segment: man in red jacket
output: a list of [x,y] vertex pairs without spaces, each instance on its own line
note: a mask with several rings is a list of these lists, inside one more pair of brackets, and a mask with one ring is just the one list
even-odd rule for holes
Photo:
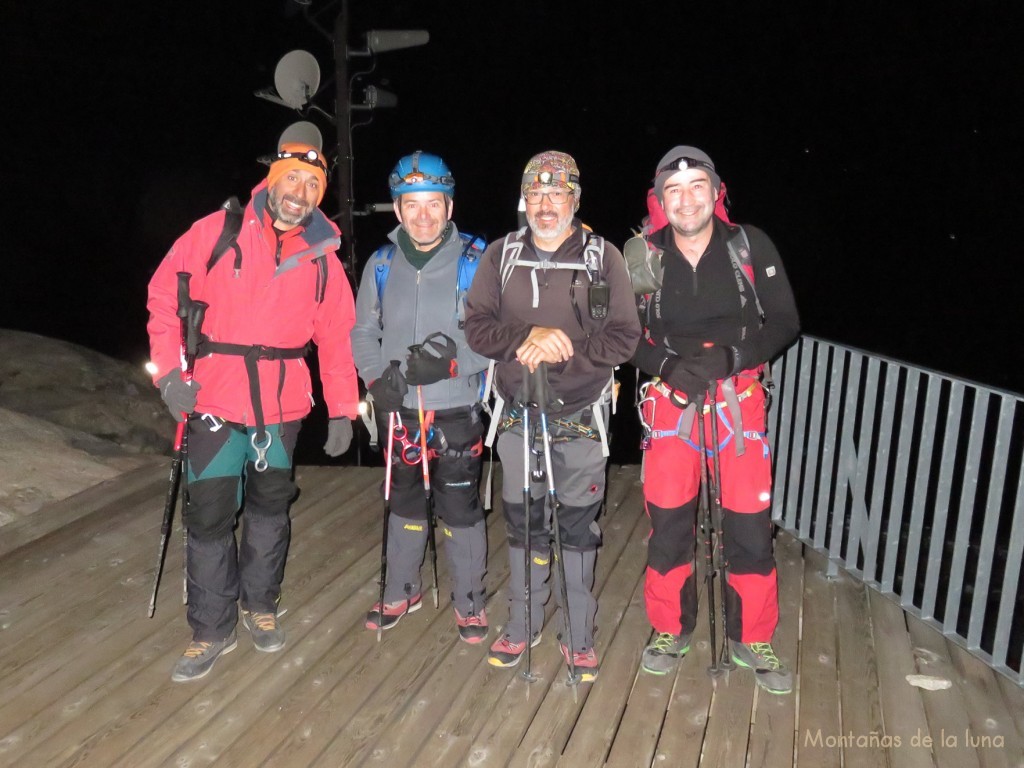
[[[284,647],[285,635],[278,622],[278,606],[290,533],[289,506],[296,493],[291,462],[298,431],[312,404],[311,379],[304,359],[311,341],[317,345],[322,386],[330,419],[326,452],[334,457],[349,449],[359,396],[349,337],[354,321],[354,302],[350,284],[336,255],[341,232],[318,208],[327,187],[327,166],[319,150],[306,144],[284,144],[271,164],[267,179],[254,189],[233,243],[215,248],[231,216],[224,208],[196,222],[173,246],[150,280],[148,300],[152,377],[174,417],[188,420],[187,501],[185,508],[188,617],[193,640],[173,669],[172,680],[182,682],[205,677],[219,656],[235,649],[238,603],[257,650],[271,653]],[[180,308],[182,280],[188,288],[187,301],[207,303],[193,372],[183,373]],[[243,497],[244,510],[238,544],[233,531]]]

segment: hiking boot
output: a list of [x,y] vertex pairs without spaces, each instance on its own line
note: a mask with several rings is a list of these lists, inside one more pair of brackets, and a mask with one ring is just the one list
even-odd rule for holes
[[460,638],[463,641],[470,644],[477,644],[483,641],[486,637],[488,633],[488,624],[485,610],[481,610],[479,614],[471,613],[467,617],[462,617],[457,609],[454,609],[456,622]]
[[285,631],[278,626],[276,613],[266,612],[256,612],[242,611],[243,625],[250,631],[256,650],[263,652],[275,652],[283,648],[285,644]]
[[656,675],[665,675],[674,670],[682,657],[689,651],[691,642],[691,634],[677,635],[670,633],[659,633],[655,638],[645,649],[642,656],[641,666],[644,671]]
[[383,616],[380,607],[380,603],[375,603],[366,618],[365,627],[374,630],[379,629],[386,630],[392,628],[407,614],[417,611],[422,607],[421,594],[416,594],[408,599],[384,604]]
[[[596,653],[592,647],[583,651],[573,653],[573,657],[572,662],[574,666],[580,682],[588,683],[593,682],[597,678],[599,670],[599,664]],[[567,645],[560,644],[562,654],[568,665],[569,661],[569,655]]]
[[199,679],[207,675],[211,670],[217,659],[222,655],[228,653],[237,647],[236,634],[233,630],[227,638],[220,641],[208,642],[192,641],[184,653],[177,661],[172,671],[171,679],[175,682],[186,682]]
[[[510,668],[517,665],[526,649],[526,640],[516,643],[511,641],[508,635],[504,635],[491,646],[487,661],[490,665],[502,668]],[[531,643],[531,647],[535,647],[541,642],[541,634],[537,632]]]
[[784,667],[774,652],[770,643],[755,643],[745,644],[730,640],[729,644],[732,661],[741,667],[752,669],[755,673],[755,679],[758,685],[770,693],[777,694],[789,694],[792,690],[792,672]]

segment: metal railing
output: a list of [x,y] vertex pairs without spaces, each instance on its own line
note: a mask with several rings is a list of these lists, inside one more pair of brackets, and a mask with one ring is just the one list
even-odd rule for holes
[[1024,545],[1024,397],[804,335],[772,365],[776,401],[769,413],[769,433],[775,455],[773,517],[775,523],[902,607],[1024,687],[1021,661],[1024,613],[1021,567]]

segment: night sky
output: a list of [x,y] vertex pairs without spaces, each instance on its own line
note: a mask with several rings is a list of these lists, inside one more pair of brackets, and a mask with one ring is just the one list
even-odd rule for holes
[[[378,2],[351,0],[350,44],[360,49],[366,29],[426,29],[431,37],[428,46],[378,55],[375,71],[354,81],[356,101],[371,83],[398,94],[399,108],[372,112],[373,123],[353,129],[356,205],[387,201],[386,175],[399,156],[420,148],[444,156],[457,179],[455,218],[461,229],[493,239],[516,227],[517,180],[529,155],[549,147],[571,152],[580,164],[583,193],[580,217],[620,246],[646,213],[644,197],[659,157],[675,144],[696,144],[712,155],[729,190],[732,219],[763,227],[778,245],[797,295],[805,332],[1008,389],[1024,391],[1020,334],[1024,204],[1016,183],[1023,167],[1019,26],[1000,9],[1010,3],[887,3],[816,2],[622,3],[600,13],[592,3]],[[315,54],[323,72],[319,107],[334,113],[333,58],[329,41],[292,2],[4,3],[0,16],[0,57],[5,105],[2,186],[7,223],[0,325],[67,339],[131,361],[146,359],[145,286],[155,266],[177,236],[233,193],[244,198],[267,171],[258,162],[289,123],[306,118],[319,124],[330,152],[337,130],[319,114],[304,115],[255,98],[252,91],[271,85],[277,59],[297,47]],[[355,248],[360,265],[395,222],[389,213],[356,219]],[[310,11],[329,32],[339,6],[314,0]],[[323,207],[337,213],[334,189]],[[374,60],[356,59],[353,72]]]

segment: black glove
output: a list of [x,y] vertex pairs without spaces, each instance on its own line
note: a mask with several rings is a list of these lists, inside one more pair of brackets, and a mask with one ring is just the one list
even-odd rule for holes
[[373,400],[375,409],[388,412],[397,412],[402,405],[404,398],[408,391],[406,380],[401,374],[399,361],[393,360],[378,379],[371,383],[368,388],[368,393]]
[[427,337],[422,344],[411,346],[407,362],[406,379],[409,385],[417,386],[431,384],[458,376],[458,365],[456,360],[457,346],[454,340],[443,333],[437,332]]
[[324,445],[324,450],[327,455],[332,457],[336,457],[341,455],[349,449],[353,435],[353,427],[351,421],[346,417],[329,418],[328,425],[328,434],[326,443]]
[[708,347],[703,347],[694,355],[689,358],[686,363],[687,369],[694,375],[706,382],[716,382],[732,374],[735,363],[735,356],[732,347],[715,345]]
[[664,362],[660,376],[670,387],[683,395],[688,402],[704,399],[708,388],[708,380],[695,375],[686,365],[681,357],[671,356]]
[[190,384],[182,380],[180,371],[174,370],[158,380],[157,385],[163,400],[176,420],[180,422],[184,420],[183,414],[190,414],[195,410],[197,399],[197,392],[201,389],[201,385],[194,379]]

